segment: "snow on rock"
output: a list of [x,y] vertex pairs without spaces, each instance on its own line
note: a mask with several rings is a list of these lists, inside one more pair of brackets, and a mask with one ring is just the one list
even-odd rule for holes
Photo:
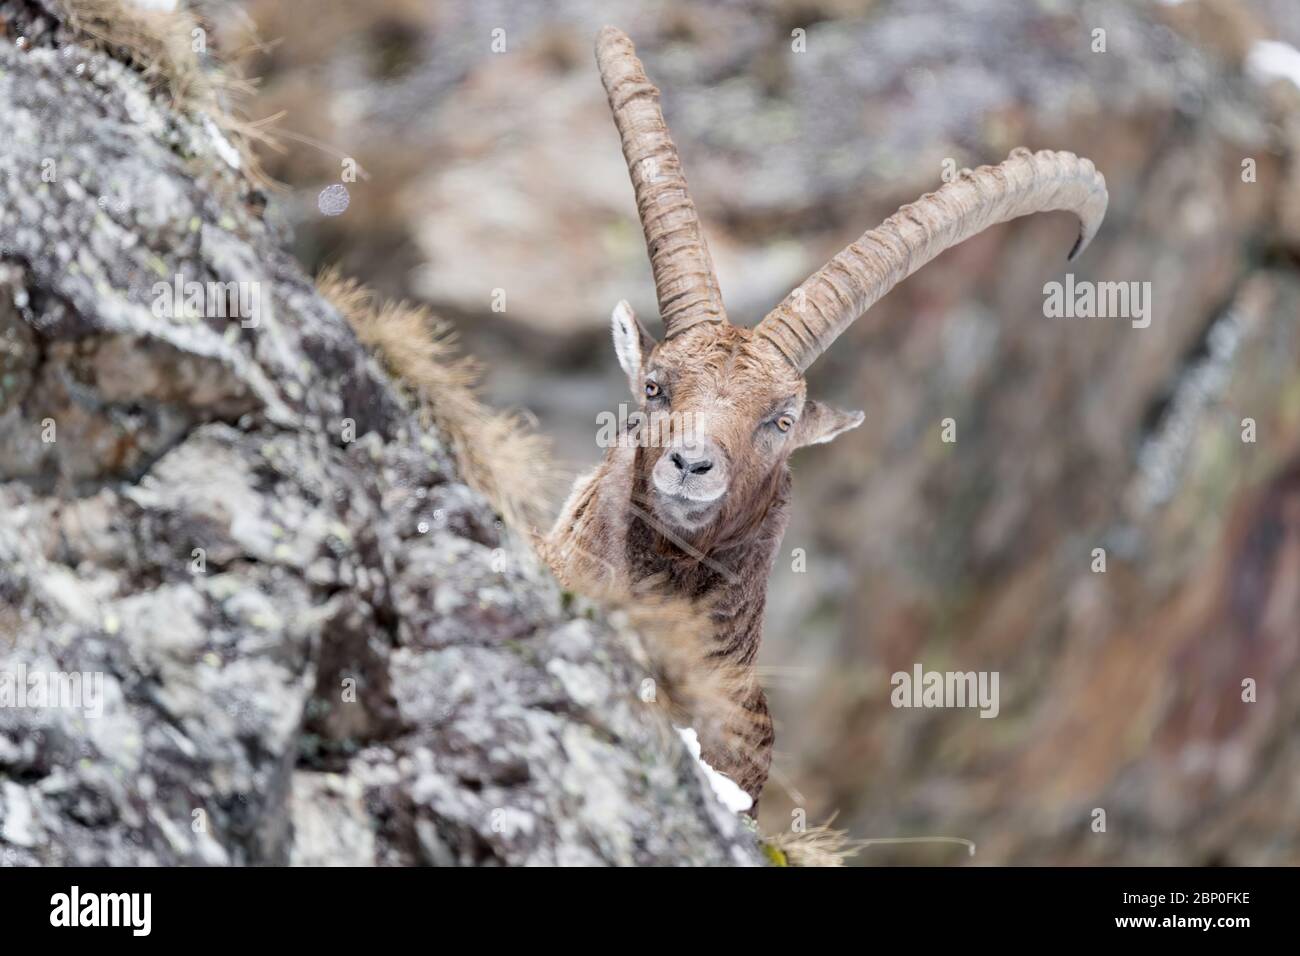
[[753,804],[752,798],[729,777],[710,766],[701,756],[701,749],[696,731],[692,728],[676,728],[681,738],[692,755],[703,769],[706,777],[715,795],[733,814],[749,810]]

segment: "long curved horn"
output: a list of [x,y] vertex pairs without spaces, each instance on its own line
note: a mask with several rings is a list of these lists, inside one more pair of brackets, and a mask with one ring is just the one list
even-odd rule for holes
[[711,260],[678,156],[659,107],[659,91],[650,83],[626,33],[608,25],[599,32],[596,43],[596,57],[630,173],[653,272],[661,316],[670,337],[703,322],[727,322],[727,318]]
[[1092,162],[1068,152],[1042,151],[1035,153],[1019,147],[1002,164],[963,171],[957,179],[903,207],[831,259],[829,263],[804,282],[760,322],[755,331],[770,341],[802,373],[860,316],[902,280],[947,249],[993,225],[1038,212],[1062,210],[1074,213],[1080,220],[1080,234],[1068,257],[1071,261],[1089,244],[1101,224],[1108,202],[1105,181]]

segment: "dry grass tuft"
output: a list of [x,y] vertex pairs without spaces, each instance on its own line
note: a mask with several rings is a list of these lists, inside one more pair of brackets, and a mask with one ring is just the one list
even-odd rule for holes
[[110,52],[121,55],[150,81],[165,85],[175,103],[182,105],[208,102],[215,94],[216,84],[193,49],[193,30],[199,27],[197,19],[186,10],[179,8],[172,10],[148,9],[126,0],[60,0],[68,14],[68,23],[73,29],[90,37]]
[[476,387],[482,372],[477,360],[460,354],[451,328],[423,307],[405,302],[380,303],[371,291],[330,267],[317,278],[317,291],[347,319],[361,341],[377,352],[394,376],[411,389],[429,420],[448,439],[465,481],[490,500],[508,526],[532,538],[547,512],[555,480],[547,439],[534,431],[532,423],[519,413],[502,413],[488,407],[478,398]]
[[196,16],[180,6],[172,10],[148,9],[126,0],[59,0],[67,13],[67,23],[72,29],[90,38],[108,54],[118,57],[137,69],[151,85],[165,88],[176,108],[206,115],[235,143],[249,177],[262,186],[270,185],[256,159],[251,145],[257,141],[276,148],[266,121],[253,122],[236,115],[233,102],[251,97],[254,87],[239,75],[234,64],[218,64],[209,56],[207,63],[195,48],[196,30],[206,39],[206,30]]
[[863,844],[849,838],[846,832],[830,828],[833,818],[825,824],[800,832],[786,831],[764,838],[763,845],[767,856],[777,865],[797,867],[841,867],[860,850]]

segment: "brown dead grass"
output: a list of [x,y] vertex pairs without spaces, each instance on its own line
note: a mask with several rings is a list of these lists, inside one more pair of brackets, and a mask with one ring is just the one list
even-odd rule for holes
[[476,359],[461,354],[450,326],[423,307],[405,302],[382,302],[367,288],[330,267],[317,278],[317,291],[345,317],[363,343],[377,352],[393,375],[413,392],[428,420],[448,439],[465,481],[488,498],[509,527],[534,539],[548,510],[556,480],[547,441],[522,414],[492,410],[481,401],[476,390],[482,369]]
[[60,0],[71,28],[89,38],[104,51],[132,65],[153,87],[165,89],[177,109],[205,114],[229,137],[240,153],[246,173],[261,186],[272,185],[262,172],[252,147],[257,142],[278,149],[269,127],[272,120],[251,121],[237,113],[236,105],[252,97],[254,86],[240,75],[237,64],[229,61],[219,64],[210,55],[206,62],[194,48],[194,30],[207,28],[191,11],[179,6],[173,10],[148,10],[127,0]]
[[863,844],[849,838],[846,832],[832,829],[833,818],[825,824],[808,829],[802,832],[786,831],[764,838],[764,848],[768,856],[779,865],[798,867],[843,867],[847,860],[859,852]]
[[68,15],[69,26],[95,40],[109,52],[121,55],[148,80],[165,86],[176,104],[205,103],[215,95],[216,81],[202,65],[192,46],[192,31],[200,26],[198,20],[183,8],[168,11],[146,9],[126,0],[60,0]]

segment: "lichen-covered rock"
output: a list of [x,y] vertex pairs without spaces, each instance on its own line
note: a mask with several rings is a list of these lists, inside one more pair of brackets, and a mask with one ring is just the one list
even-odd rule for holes
[[0,705],[0,862],[13,864],[494,863],[760,863],[755,837],[713,798],[665,719],[635,695],[646,668],[637,640],[595,614],[575,618],[556,586],[460,477],[453,457],[286,254],[235,149],[209,117],[174,107],[132,68],[71,32],[53,3],[0,2],[0,52]]

